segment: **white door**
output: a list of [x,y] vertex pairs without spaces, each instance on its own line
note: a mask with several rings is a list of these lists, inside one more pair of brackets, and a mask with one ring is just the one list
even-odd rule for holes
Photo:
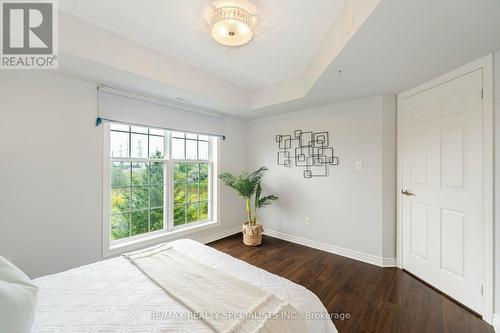
[[482,276],[483,272],[482,243],[482,179],[483,175],[482,140],[482,70],[480,69],[442,84],[408,97],[401,101],[402,161],[402,196],[403,268],[427,282],[478,313],[482,313]]

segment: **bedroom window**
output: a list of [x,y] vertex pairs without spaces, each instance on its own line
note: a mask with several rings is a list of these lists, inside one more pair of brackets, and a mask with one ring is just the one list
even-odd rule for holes
[[129,242],[174,233],[215,222],[214,197],[214,171],[216,167],[215,158],[217,151],[217,139],[205,135],[118,124],[108,124],[105,133],[109,148],[105,153],[109,162],[105,167],[109,174],[105,170],[105,176],[109,178],[109,185],[105,191],[105,217],[108,221],[108,248]]
[[210,205],[210,193],[209,180],[211,173],[211,164],[209,160],[209,138],[206,136],[194,134],[178,132],[172,132],[172,153],[173,169],[174,191],[174,226],[178,226],[206,221],[211,218]]
[[164,229],[165,197],[165,171],[166,165],[165,150],[165,132],[141,127],[111,124],[110,129],[111,184],[111,240],[117,240]]

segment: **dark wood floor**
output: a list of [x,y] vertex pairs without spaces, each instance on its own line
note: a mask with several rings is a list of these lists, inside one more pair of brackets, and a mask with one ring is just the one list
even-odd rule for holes
[[475,315],[402,270],[395,268],[382,268],[300,245],[266,236],[261,246],[253,248],[243,245],[241,233],[209,244],[214,248],[304,286],[316,294],[330,313],[350,313],[350,320],[333,320],[340,333],[353,332],[413,332],[417,333],[430,332],[434,333],[443,332],[457,333],[462,332],[494,332],[492,327]]

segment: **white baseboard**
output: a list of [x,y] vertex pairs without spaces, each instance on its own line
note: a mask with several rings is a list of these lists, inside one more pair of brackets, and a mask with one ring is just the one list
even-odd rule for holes
[[[382,267],[396,267],[396,258],[384,258],[365,253],[344,248],[308,239],[268,229],[265,229],[264,234],[273,237],[281,239],[302,245],[339,255],[356,260]],[[217,233],[213,233],[206,236],[197,238],[196,240],[204,244],[205,244],[233,235],[242,231],[242,226],[240,225],[229,228]]]
[[397,265],[396,258],[382,258],[382,267],[397,267]]
[[277,238],[295,243],[317,249],[360,261],[382,267],[396,267],[396,258],[384,258],[365,253],[344,248],[300,237],[268,229],[265,229],[264,234]]
[[493,317],[492,324],[494,328],[495,332],[500,333],[500,314],[493,314]]
[[196,240],[203,244],[205,244],[224,238],[240,232],[242,231],[242,227],[243,226],[239,225],[234,227],[229,228],[217,233],[212,233],[206,236],[196,238]]

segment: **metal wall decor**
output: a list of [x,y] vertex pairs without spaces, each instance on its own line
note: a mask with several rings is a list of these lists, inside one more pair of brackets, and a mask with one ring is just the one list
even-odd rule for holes
[[299,129],[294,131],[293,137],[290,135],[277,135],[276,140],[279,150],[277,154],[277,164],[287,167],[295,166],[304,168],[303,173],[304,178],[321,177],[329,176],[329,166],[334,166],[339,165],[339,158],[335,156],[333,147],[330,146],[328,131],[315,132],[309,131],[303,131]]

